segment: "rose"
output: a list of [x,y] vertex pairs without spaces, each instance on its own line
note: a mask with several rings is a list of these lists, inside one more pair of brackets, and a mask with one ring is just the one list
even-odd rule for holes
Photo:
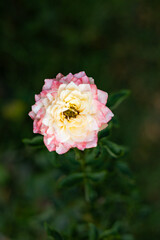
[[85,72],[80,72],[74,75],[69,73],[66,77],[59,73],[56,77],[56,79],[46,79],[42,91],[39,95],[35,95],[35,99],[36,103],[32,106],[32,110],[28,115],[34,120],[33,127],[33,132],[44,135],[44,142],[49,151],[55,151],[60,154],[67,152],[70,148],[74,148],[76,147],[81,150],[88,148],[96,147],[98,139],[97,135],[99,131],[107,127],[108,123],[114,115],[109,108],[105,106],[108,96],[106,92],[97,89],[93,79],[86,76]]

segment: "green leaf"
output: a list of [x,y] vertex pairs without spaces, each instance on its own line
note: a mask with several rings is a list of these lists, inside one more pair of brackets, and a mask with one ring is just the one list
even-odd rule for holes
[[89,240],[98,240],[98,231],[96,227],[93,223],[89,223]]
[[100,239],[102,239],[110,236],[115,234],[115,233],[112,229],[110,230],[106,230],[100,235]]
[[51,237],[52,237],[53,240],[63,240],[63,239],[59,232],[58,232],[54,229],[51,227],[46,223],[45,226],[46,231],[48,236]]
[[[110,128],[108,125],[105,129],[101,130],[98,134],[98,139],[100,139],[104,137],[109,136],[110,132]],[[110,126],[112,125],[111,123]]]
[[107,174],[107,172],[105,171],[101,171],[101,172],[87,173],[86,176],[91,180],[96,182],[99,181],[103,181],[105,178]]
[[117,144],[108,140],[109,139],[104,138],[101,140],[101,144],[109,154],[111,156],[114,158],[117,158],[123,156],[126,152],[127,148],[123,146]]
[[98,161],[99,161],[101,153],[100,148],[98,145],[97,147],[90,149],[86,149],[85,152],[85,162],[88,164],[92,163],[96,163],[98,159]]
[[130,92],[129,90],[121,90],[121,91],[114,93],[110,95],[108,100],[107,105],[111,110],[113,110],[118,107],[120,103],[121,103],[129,96]]
[[111,130],[112,128],[113,127],[118,128],[119,126],[119,122],[116,116],[114,116],[111,120],[108,126]]
[[106,230],[100,235],[100,239],[103,239],[108,237],[113,236],[117,234],[117,231],[113,228],[111,229]]
[[85,200],[88,202],[90,202],[94,200],[97,196],[97,194],[92,187],[92,185],[88,182],[90,181],[85,181]]
[[99,131],[98,135],[98,139],[101,139],[105,137],[109,137],[111,134],[113,126],[114,128],[118,128],[119,127],[119,123],[117,118],[115,115],[111,120],[106,128],[100,131]]
[[26,138],[22,140],[24,144],[31,146],[42,146],[40,145],[44,146],[43,140],[43,136],[37,136],[31,139],[26,139]]
[[82,173],[74,173],[70,175],[66,177],[65,177],[62,179],[60,181],[58,186],[61,188],[67,186],[67,187],[75,185],[79,183],[83,180],[84,176],[84,174]]
[[132,177],[132,174],[127,164],[127,163],[121,161],[117,161],[116,165],[119,171],[124,174],[128,176],[128,177]]
[[122,240],[134,240],[133,236],[130,234],[126,234],[122,236]]

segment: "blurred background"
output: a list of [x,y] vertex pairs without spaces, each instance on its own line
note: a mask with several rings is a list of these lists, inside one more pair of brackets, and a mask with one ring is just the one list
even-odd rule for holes
[[[65,75],[70,72],[75,73],[83,70],[89,76],[94,78],[98,88],[111,93],[123,89],[131,89],[131,95],[115,112],[120,122],[120,126],[114,134],[115,140],[120,144],[126,145],[131,149],[127,160],[134,175],[141,200],[145,217],[133,230],[137,240],[160,240],[160,163],[159,159],[160,125],[160,27],[160,0],[149,1],[141,0],[112,0],[108,1],[104,0],[66,1],[36,0],[32,1],[22,0],[5,0],[0,3],[1,13],[0,28],[1,36],[0,41],[1,63],[0,101],[1,107],[0,112],[1,116],[0,121],[1,140],[0,151],[1,158],[0,167],[0,239],[32,239],[35,233],[35,229],[39,229],[37,225],[34,211],[47,204],[40,194],[44,196],[46,183],[51,181],[50,177],[43,182],[44,177],[43,170],[47,168],[43,154],[39,155],[37,152],[33,154],[24,148],[22,138],[33,138],[32,127],[32,121],[28,116],[31,107],[34,103],[34,94],[40,92],[45,78],[53,78],[60,72]],[[43,214],[50,214],[49,210]],[[49,159],[51,155],[47,155]]]

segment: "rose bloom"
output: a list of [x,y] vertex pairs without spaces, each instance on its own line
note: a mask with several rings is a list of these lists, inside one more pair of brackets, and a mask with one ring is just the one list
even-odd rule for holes
[[33,132],[41,134],[44,136],[44,142],[49,151],[55,151],[59,154],[62,154],[66,152],[71,148],[76,148],[83,150],[86,148],[92,148],[97,146],[98,137],[97,136],[98,132],[107,127],[108,123],[114,115],[109,108],[105,106],[107,101],[108,95],[107,93],[98,89],[94,82],[93,78],[87,77],[84,71],[73,75],[70,72],[67,76],[63,76],[60,72],[55,79],[45,79],[45,83],[40,94],[35,96],[36,103],[32,106],[32,110],[28,115],[34,120],[33,127]]

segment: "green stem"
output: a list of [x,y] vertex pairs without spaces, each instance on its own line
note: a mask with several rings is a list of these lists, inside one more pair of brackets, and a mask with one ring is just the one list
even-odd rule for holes
[[77,149],[73,149],[75,150],[75,154],[76,160],[78,160],[80,163],[82,171],[84,175],[84,191],[86,203],[87,202],[91,201],[89,199],[87,188],[87,183],[88,181],[86,175],[86,165],[85,161],[84,152],[81,151]]

